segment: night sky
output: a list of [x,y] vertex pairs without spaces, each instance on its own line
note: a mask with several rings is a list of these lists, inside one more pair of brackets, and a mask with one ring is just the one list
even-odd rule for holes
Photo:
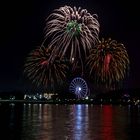
[[45,19],[53,10],[62,6],[67,5],[81,7],[88,10],[90,13],[98,15],[98,20],[100,24],[100,32],[99,36],[101,40],[102,36],[106,38],[110,37],[124,44],[128,52],[130,60],[130,74],[127,82],[126,83],[127,87],[132,88],[138,88],[140,85],[140,49],[139,40],[140,27],[139,29],[140,21],[139,23],[140,18],[138,2],[130,1],[134,3],[126,2],[128,3],[115,0],[69,0],[20,0],[18,1],[12,0],[7,1],[5,0],[1,5],[0,11],[1,15],[1,22],[0,31],[1,35],[0,48],[0,91],[19,90],[23,90],[28,87],[26,87],[26,83],[23,76],[23,67],[25,59],[28,53],[36,47],[40,45],[43,40],[43,36],[44,34],[43,30],[45,26]]

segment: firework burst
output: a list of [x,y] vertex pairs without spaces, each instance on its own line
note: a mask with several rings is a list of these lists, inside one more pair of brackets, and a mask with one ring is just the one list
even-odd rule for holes
[[45,36],[44,40],[42,44],[45,46],[45,44],[50,37],[51,41],[48,46],[54,50],[54,52],[52,55],[58,54],[60,57],[66,56],[72,63],[76,62],[72,60],[79,60],[81,64],[83,61],[83,55],[85,56],[87,55],[87,51],[93,46],[98,43],[99,25],[96,14],[92,15],[85,9],[77,8],[76,7],[72,8],[69,6],[63,6],[65,7],[60,7],[60,8],[53,11],[53,12],[46,20]]
[[127,52],[123,44],[119,43],[115,40],[111,40],[111,38],[107,39],[109,40],[104,40],[104,38],[102,38],[102,39],[98,45],[97,46],[97,47],[92,48],[90,54],[87,59],[87,66],[89,69],[90,77],[91,75],[93,79],[94,78],[98,85],[105,85],[105,87],[114,87],[116,83],[118,83],[124,79],[127,73],[129,66],[129,60]]
[[45,88],[49,87],[53,87],[57,84],[58,85],[62,84],[64,80],[66,77],[66,71],[68,68],[63,59],[60,60],[60,57],[56,55],[54,59],[50,61],[50,57],[52,52],[51,50],[42,46],[43,47],[39,47],[29,53],[29,54],[26,60],[24,67],[24,73],[37,87],[39,86],[43,86]]

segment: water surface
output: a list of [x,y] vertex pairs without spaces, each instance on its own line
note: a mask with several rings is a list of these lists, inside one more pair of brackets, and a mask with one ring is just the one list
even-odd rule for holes
[[0,107],[0,140],[140,140],[140,106],[133,106],[127,105],[125,106],[113,105],[60,105],[38,104],[1,104]]

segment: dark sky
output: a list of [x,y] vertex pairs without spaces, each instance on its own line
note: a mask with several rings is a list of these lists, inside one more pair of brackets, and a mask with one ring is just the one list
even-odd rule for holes
[[55,0],[20,0],[18,1],[12,0],[6,1],[0,4],[1,21],[0,31],[1,35],[0,48],[0,91],[7,90],[24,89],[26,85],[23,79],[23,69],[24,61],[28,53],[42,42],[44,33],[43,30],[45,26],[45,19],[53,10],[62,6],[67,5],[80,7],[87,9],[90,13],[98,15],[98,19],[100,24],[100,38],[103,37],[107,38],[110,37],[124,44],[128,52],[130,60],[130,75],[127,83],[129,87],[135,88],[140,86],[140,47],[139,43],[140,23],[139,21],[140,19],[138,3],[134,1],[128,2],[127,3],[116,0]]

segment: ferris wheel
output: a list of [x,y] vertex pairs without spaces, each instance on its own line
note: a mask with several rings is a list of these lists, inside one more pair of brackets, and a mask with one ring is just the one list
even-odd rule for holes
[[77,77],[73,79],[70,84],[69,89],[70,93],[71,93],[75,94],[77,98],[85,98],[87,96],[88,92],[88,87],[86,81],[80,77]]

